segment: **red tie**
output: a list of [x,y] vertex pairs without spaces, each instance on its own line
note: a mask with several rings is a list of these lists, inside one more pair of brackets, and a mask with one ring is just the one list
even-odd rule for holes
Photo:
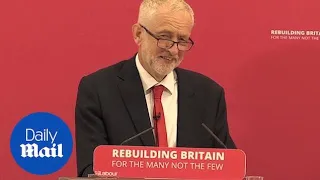
[[153,112],[154,118],[155,132],[159,148],[160,147],[168,147],[167,140],[167,136],[165,123],[165,119],[162,105],[161,101],[161,97],[164,89],[164,86],[160,85],[158,86],[154,86],[152,90],[153,90],[154,100],[154,108]]

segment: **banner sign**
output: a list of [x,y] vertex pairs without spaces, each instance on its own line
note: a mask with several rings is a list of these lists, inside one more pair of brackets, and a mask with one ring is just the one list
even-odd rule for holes
[[115,146],[103,145],[97,147],[94,152],[93,161],[93,169],[96,175],[107,177],[128,178],[158,178],[181,179],[208,179],[239,180],[244,178],[246,173],[246,155],[242,150],[236,149],[224,149],[202,148],[171,148],[136,146]]

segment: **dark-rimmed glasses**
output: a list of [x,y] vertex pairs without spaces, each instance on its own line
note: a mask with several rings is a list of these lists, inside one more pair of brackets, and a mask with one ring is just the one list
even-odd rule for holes
[[189,40],[190,41],[182,41],[178,42],[167,39],[158,38],[157,36],[150,32],[147,28],[140,24],[141,27],[150,35],[157,40],[157,46],[164,49],[168,49],[172,48],[176,43],[177,45],[178,50],[183,51],[189,51],[192,47],[194,44],[194,43],[190,37]]

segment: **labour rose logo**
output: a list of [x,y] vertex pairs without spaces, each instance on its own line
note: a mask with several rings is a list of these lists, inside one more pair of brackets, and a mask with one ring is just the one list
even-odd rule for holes
[[18,165],[27,172],[37,175],[46,175],[51,174],[61,169],[68,161],[72,153],[73,143],[72,135],[69,128],[62,119],[55,115],[45,112],[40,112],[31,114],[21,119],[12,131],[10,145],[12,155]]

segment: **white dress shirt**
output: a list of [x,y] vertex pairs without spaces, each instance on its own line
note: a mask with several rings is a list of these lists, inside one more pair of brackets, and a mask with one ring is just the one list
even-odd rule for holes
[[137,68],[139,72],[142,83],[144,89],[146,101],[149,113],[151,123],[152,127],[154,123],[153,120],[153,110],[154,104],[153,93],[151,88],[156,85],[163,85],[165,88],[161,100],[163,108],[165,119],[166,128],[168,144],[169,147],[176,147],[177,129],[178,102],[177,104],[178,97],[177,82],[177,77],[174,71],[168,74],[161,82],[157,82],[143,67],[140,62],[137,54],[135,59]]

